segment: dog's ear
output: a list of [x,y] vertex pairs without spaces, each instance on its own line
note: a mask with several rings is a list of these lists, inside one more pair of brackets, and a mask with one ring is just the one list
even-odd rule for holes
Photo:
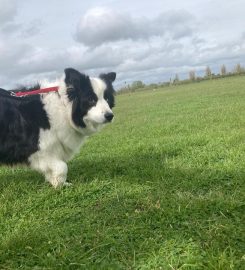
[[111,83],[115,81],[116,77],[116,73],[115,72],[111,72],[106,74],[101,74],[99,77],[104,80],[107,81],[111,82]]
[[67,86],[79,87],[80,83],[81,77],[82,74],[78,71],[72,68],[67,68],[64,70],[65,74],[65,82]]
[[87,91],[89,89],[90,83],[89,77],[87,75],[83,74],[76,70],[72,68],[68,68],[64,70],[65,74],[65,82],[67,87],[68,93],[68,95],[74,98],[74,97],[78,96],[83,92]]

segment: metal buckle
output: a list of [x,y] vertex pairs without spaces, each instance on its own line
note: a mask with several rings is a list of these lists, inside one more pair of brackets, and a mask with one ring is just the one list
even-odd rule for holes
[[12,96],[16,96],[15,92],[11,91],[10,92],[11,97]]

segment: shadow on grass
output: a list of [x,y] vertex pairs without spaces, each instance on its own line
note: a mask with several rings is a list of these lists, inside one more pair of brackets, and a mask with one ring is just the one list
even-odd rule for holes
[[[145,184],[150,185],[156,183],[163,185],[170,189],[195,187],[201,191],[205,192],[210,188],[220,187],[231,185],[231,188],[245,176],[245,171],[233,171],[225,169],[218,169],[214,170],[205,167],[187,168],[174,164],[173,160],[180,154],[181,150],[155,152],[150,148],[143,151],[131,151],[126,154],[116,154],[113,156],[101,155],[97,152],[94,156],[87,155],[83,156],[83,154],[69,162],[68,167],[68,181],[77,184],[89,183],[94,180],[121,181],[129,183]],[[44,177],[40,174],[27,168],[16,167],[12,168],[2,167],[0,177],[0,191],[6,187],[19,184],[38,186],[42,184],[45,185]]]
[[[167,161],[177,156],[179,152],[157,153],[150,151],[145,153],[139,152],[120,156],[95,158],[86,157],[73,160],[69,165],[69,180],[74,183],[74,187],[56,192],[44,189],[42,193],[28,202],[22,197],[23,205],[19,208],[8,208],[12,212],[8,220],[2,223],[1,227],[5,232],[0,245],[0,264],[3,268],[32,267],[36,266],[49,268],[78,269],[151,269],[163,266],[170,270],[170,266],[177,268],[187,264],[197,267],[204,267],[209,256],[214,256],[214,265],[220,263],[215,260],[223,254],[225,263],[242,258],[242,244],[239,238],[241,231],[241,222],[240,218],[242,210],[237,199],[240,193],[235,191],[239,186],[239,181],[244,175],[239,175],[235,172],[198,168],[188,169],[168,167]],[[29,170],[14,172],[6,170],[6,174],[0,176],[1,188],[11,188],[18,185],[19,181],[24,181],[24,188],[31,183],[34,188],[43,183],[43,178],[37,174]],[[227,247],[231,249],[230,253],[224,253]],[[4,216],[8,216],[7,210]]]
[[211,169],[205,166],[201,167],[185,168],[172,161],[179,155],[179,151],[155,153],[150,151],[148,152],[131,152],[126,155],[116,155],[112,157],[103,156],[95,159],[90,159],[90,157],[80,157],[73,160],[69,165],[69,170],[68,177],[69,181],[77,183],[89,183],[95,179],[102,180],[122,181],[126,183],[135,183],[144,185],[159,184],[169,190],[184,189],[189,189],[191,188],[201,193],[205,193],[210,189],[222,188],[226,187],[230,191],[242,182],[241,181],[245,176],[245,171],[241,169],[240,171],[235,171],[224,168]]
[[36,187],[42,183],[44,183],[44,177],[40,174],[26,167],[24,168],[15,166],[17,167],[0,167],[1,172],[0,177],[0,190],[2,191],[10,186],[19,186],[23,185],[26,186],[31,185],[35,185]]

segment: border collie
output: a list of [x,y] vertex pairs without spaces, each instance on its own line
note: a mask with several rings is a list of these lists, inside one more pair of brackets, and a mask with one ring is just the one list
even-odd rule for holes
[[101,74],[98,78],[93,78],[83,74],[76,70],[71,68],[66,68],[64,77],[53,84],[44,83],[31,90],[35,90],[45,87],[58,86],[58,91],[43,94],[27,95],[20,97],[14,96],[4,89],[0,89],[0,164],[6,164],[10,165],[27,164],[33,169],[38,171],[44,175],[46,180],[55,188],[61,186],[70,184],[66,182],[68,168],[66,162],[72,158],[80,149],[80,147],[87,137],[99,130],[105,124],[112,121],[114,115],[112,111],[114,104],[114,90],[112,84],[116,77],[116,73]]

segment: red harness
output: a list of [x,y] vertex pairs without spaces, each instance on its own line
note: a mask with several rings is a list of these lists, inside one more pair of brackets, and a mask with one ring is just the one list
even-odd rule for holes
[[54,86],[54,87],[45,88],[31,91],[22,92],[18,92],[14,94],[15,96],[20,97],[20,96],[33,95],[46,93],[53,92],[57,92],[59,88],[58,86]]

